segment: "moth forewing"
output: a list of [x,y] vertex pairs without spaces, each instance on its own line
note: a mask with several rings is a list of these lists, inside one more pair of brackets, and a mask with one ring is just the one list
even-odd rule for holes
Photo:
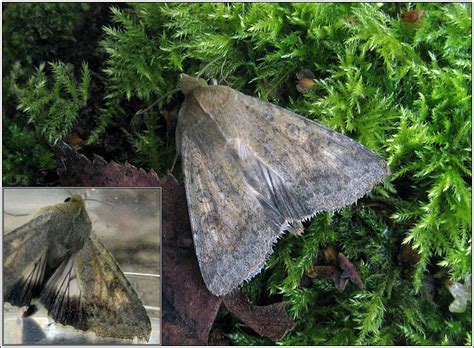
[[38,297],[45,283],[59,265],[70,255],[82,248],[91,231],[91,223],[82,198],[78,194],[71,197],[69,202],[60,203],[52,206],[43,207],[32,214],[33,219],[6,235],[4,241],[5,262],[4,301],[19,306],[28,305],[34,297]]
[[246,95],[224,86],[204,86],[187,76],[182,81],[185,100],[178,116],[177,141],[183,161],[187,199],[196,252],[203,277],[208,289],[217,296],[225,295],[260,272],[272,250],[272,246],[285,230],[297,228],[301,222],[321,211],[331,211],[353,203],[365,194],[389,172],[386,163],[371,151],[349,138],[285,109]]
[[[26,270],[32,263],[46,253],[46,248],[48,236],[47,229],[43,229],[39,227],[48,222],[50,218],[49,214],[44,214],[9,233],[5,235],[3,241],[4,263],[3,283],[4,285],[4,294],[6,294],[20,277],[26,277],[28,274]],[[37,233],[32,233],[35,229]]]
[[91,234],[84,246],[76,255],[70,267],[70,275],[58,270],[62,276],[63,281],[46,285],[46,290],[42,295],[42,301],[53,310],[65,295],[66,288],[60,284],[69,283],[68,291],[76,295],[71,298],[71,304],[76,310],[71,313],[67,311],[52,311],[52,317],[59,322],[73,322],[78,323],[82,330],[90,330],[101,336],[115,337],[129,339],[137,338],[141,340],[148,340],[151,330],[151,325],[145,309],[136,293],[120,269],[113,257],[105,248],[95,235]]

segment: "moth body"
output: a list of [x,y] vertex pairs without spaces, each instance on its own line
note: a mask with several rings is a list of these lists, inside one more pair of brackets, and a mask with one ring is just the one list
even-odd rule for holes
[[48,266],[56,267],[60,263],[67,257],[76,253],[82,249],[87,239],[90,235],[92,228],[92,224],[89,216],[86,210],[83,199],[78,195],[74,195],[66,202],[51,206],[51,219],[50,228],[48,234]]

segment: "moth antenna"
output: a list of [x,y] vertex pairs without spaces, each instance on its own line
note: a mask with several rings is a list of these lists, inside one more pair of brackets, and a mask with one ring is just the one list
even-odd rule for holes
[[5,211],[4,214],[6,215],[18,217],[21,216],[26,216],[31,215],[26,213],[24,214],[18,214],[10,213]]
[[178,151],[175,155],[171,168],[169,171],[171,172],[169,173],[172,173],[179,157]]
[[164,99],[175,93],[180,91],[180,89],[178,88],[176,88],[158,98],[154,102],[144,109],[141,109],[137,111],[133,117],[133,118],[137,117],[142,114],[148,111],[152,108],[158,103]]
[[222,58],[219,56],[217,57],[207,64],[198,72],[196,76],[197,78],[201,77],[202,74],[213,64],[220,59]]
[[[110,209],[104,214],[109,214],[112,209],[113,209],[114,205],[115,204],[105,201],[103,201],[91,198],[84,198],[84,201],[93,201],[101,203],[106,205],[110,207]],[[97,221],[97,220],[93,222],[96,223]]]
[[224,72],[223,71],[227,58],[228,57],[225,57],[220,69],[220,73],[221,81],[225,83],[226,85],[230,85],[230,83],[228,82],[224,76]]
[[102,203],[109,206],[113,206],[113,204],[109,202],[105,201],[97,200],[99,199],[88,198],[84,198],[84,201],[93,201],[97,202]]
[[150,273],[131,272],[124,272],[123,271],[124,275],[135,276],[150,277],[159,278],[161,277],[160,274]]

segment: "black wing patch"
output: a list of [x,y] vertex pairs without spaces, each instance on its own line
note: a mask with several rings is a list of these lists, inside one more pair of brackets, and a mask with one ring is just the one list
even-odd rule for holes
[[81,294],[74,266],[75,254],[63,261],[45,285],[43,292],[41,293],[40,300],[48,310],[48,314],[57,322],[66,325],[70,325],[78,329],[83,330],[87,330],[87,325],[82,311],[80,302]]
[[10,289],[6,289],[4,301],[20,307],[25,306],[30,304],[32,298],[38,297],[43,287],[47,258],[47,253],[45,250],[38,259],[28,266],[19,279],[13,285]]

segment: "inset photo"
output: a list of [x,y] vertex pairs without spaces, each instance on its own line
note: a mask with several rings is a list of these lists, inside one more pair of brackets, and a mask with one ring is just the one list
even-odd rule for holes
[[3,188],[3,344],[160,344],[161,308],[160,254],[161,234],[161,188]]

